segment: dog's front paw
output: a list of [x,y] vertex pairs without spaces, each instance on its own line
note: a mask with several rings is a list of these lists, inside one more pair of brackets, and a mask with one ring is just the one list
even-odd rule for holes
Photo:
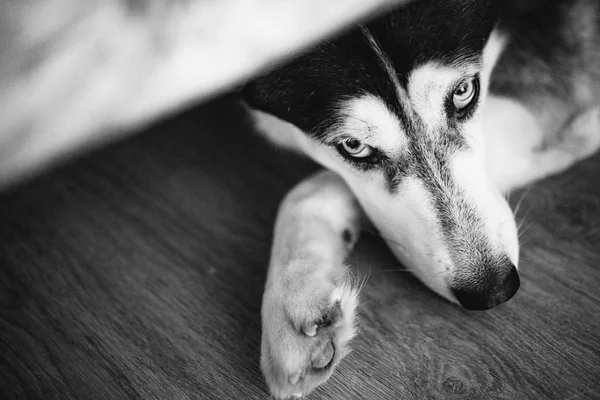
[[315,266],[310,267],[294,265],[283,270],[296,272],[284,279],[276,280],[268,284],[264,294],[262,312],[262,322],[261,367],[271,393],[277,400],[304,396],[329,378],[339,362],[349,351],[349,342],[355,334],[355,314],[358,296],[357,291],[344,277],[338,280],[323,276],[320,272],[332,269]]

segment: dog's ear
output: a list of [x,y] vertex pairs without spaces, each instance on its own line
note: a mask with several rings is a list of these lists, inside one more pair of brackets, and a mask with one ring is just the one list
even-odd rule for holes
[[[306,64],[310,65],[310,55],[304,55],[300,60],[296,59],[245,84],[240,91],[242,97],[249,107],[271,114],[298,127],[305,132],[311,132],[315,130],[319,119],[326,117],[324,110],[330,107],[323,102],[329,98],[333,99],[318,82],[323,75],[323,71],[317,71],[314,66],[309,73],[306,69]],[[324,111],[318,112],[319,106]]]
[[285,93],[289,93],[284,82],[276,78],[277,73],[273,72],[256,78],[244,84],[239,91],[243,99],[251,108],[273,114],[280,118],[285,119],[285,113],[282,112],[282,106],[290,102],[285,97]]
[[339,118],[340,103],[346,99],[356,97],[365,89],[361,83],[365,80],[361,73],[364,69],[364,57],[354,54],[365,49],[353,44],[354,37],[350,35],[345,37],[341,42],[321,44],[299,55],[285,64],[247,83],[241,90],[242,97],[251,108],[266,112],[290,123],[311,136],[319,137],[336,123]]

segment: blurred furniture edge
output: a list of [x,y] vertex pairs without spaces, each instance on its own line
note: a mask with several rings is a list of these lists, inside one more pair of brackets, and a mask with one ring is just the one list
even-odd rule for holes
[[310,44],[331,34],[354,22],[406,0],[201,0],[181,1],[159,0],[123,0],[82,2],[75,0],[31,0],[0,3],[0,187],[4,188],[59,160],[134,132],[157,119],[222,92]]

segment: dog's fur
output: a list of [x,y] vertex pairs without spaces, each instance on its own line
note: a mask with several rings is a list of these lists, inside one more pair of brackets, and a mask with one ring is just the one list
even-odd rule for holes
[[[561,171],[595,152],[600,145],[600,6],[595,0],[505,1],[479,0],[417,0],[309,51],[246,86],[243,91],[247,104],[255,110],[257,124],[273,141],[301,151],[334,172],[323,172],[301,182],[285,199],[279,213],[263,304],[262,368],[272,394],[278,398],[304,395],[328,378],[344,354],[353,335],[357,292],[343,261],[359,234],[362,209],[382,234],[397,257],[436,293],[469,309],[488,309],[510,299],[519,288],[517,228],[504,192]],[[456,109],[465,81],[474,82],[473,101],[462,110]],[[367,158],[352,157],[348,149],[366,149]]]

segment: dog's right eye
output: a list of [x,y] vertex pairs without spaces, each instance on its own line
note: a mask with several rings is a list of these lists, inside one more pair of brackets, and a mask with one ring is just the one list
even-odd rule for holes
[[354,158],[366,158],[370,157],[373,153],[373,148],[367,145],[356,139],[350,138],[344,140],[339,144],[338,149],[347,155]]
[[475,80],[472,78],[462,82],[454,91],[453,96],[453,103],[455,108],[459,112],[469,105],[474,99],[476,90],[475,85]]
[[463,120],[469,117],[473,112],[476,107],[479,95],[479,76],[474,76],[461,82],[451,91],[446,103],[446,108],[449,114],[460,120]]

